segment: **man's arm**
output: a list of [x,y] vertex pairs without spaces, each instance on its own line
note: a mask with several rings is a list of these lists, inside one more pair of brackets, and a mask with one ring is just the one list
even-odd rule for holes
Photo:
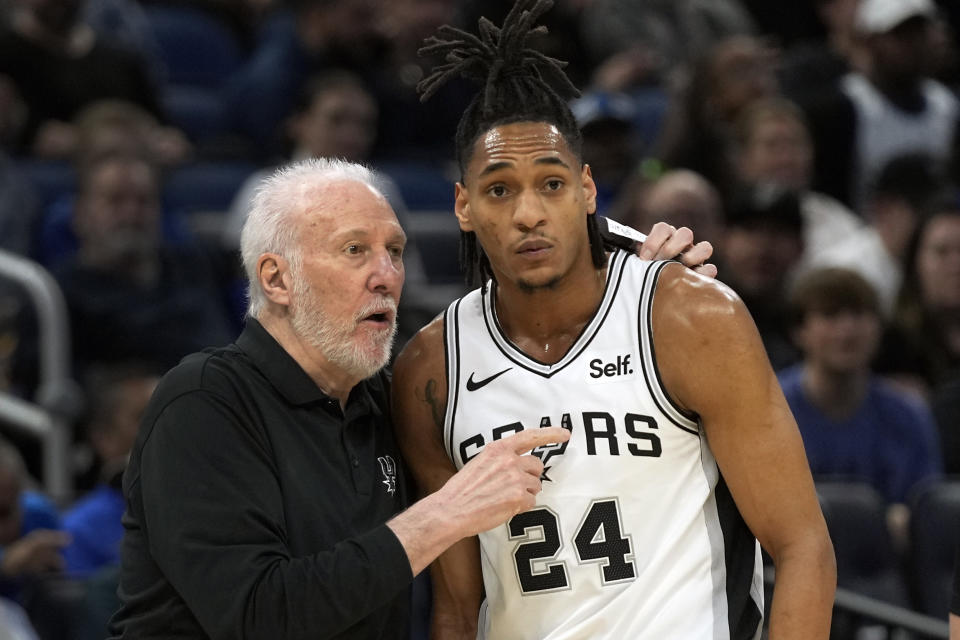
[[818,503],[799,431],[777,382],[752,319],[739,298],[723,285],[671,264],[662,273],[653,308],[654,347],[665,388],[681,406],[699,414],[706,436],[721,472],[747,525],[772,557],[776,567],[776,582],[771,610],[770,631],[774,640],[828,638],[836,579],[835,559],[826,526]]
[[[442,318],[437,318],[415,336],[398,357],[394,365],[392,397],[394,426],[406,463],[412,472],[421,495],[430,495],[442,487],[457,473],[454,465],[445,453],[442,434],[447,394],[447,385],[444,359]],[[431,571],[433,591],[431,638],[475,638],[478,612],[483,596],[483,586],[477,537],[470,536],[453,545],[434,562]]]
[[[142,513],[152,558],[211,638],[322,638],[338,635],[392,601],[418,572],[454,541],[492,527],[533,506],[540,489],[541,462],[536,457],[522,454],[543,443],[567,440],[568,434],[561,428],[527,431],[489,447],[440,490],[386,523],[342,540],[335,540],[319,552],[305,556],[291,555],[285,524],[286,517],[284,493],[275,469],[285,461],[276,459],[265,431],[238,413],[234,402],[206,390],[183,393],[167,404],[143,446],[140,461],[131,509]],[[323,483],[322,474],[303,481]]]

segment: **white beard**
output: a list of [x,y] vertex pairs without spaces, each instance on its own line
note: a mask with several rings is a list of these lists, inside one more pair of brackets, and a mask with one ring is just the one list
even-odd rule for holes
[[[381,296],[360,310],[352,321],[339,322],[331,318],[325,309],[323,303],[300,273],[294,273],[293,302],[290,308],[292,328],[299,336],[316,349],[331,363],[351,375],[361,379],[368,378],[384,367],[389,361],[396,332],[396,303],[390,296]],[[369,339],[370,344],[363,344],[368,341],[353,335],[362,319],[383,308],[391,308],[393,320],[390,327],[376,332]]]

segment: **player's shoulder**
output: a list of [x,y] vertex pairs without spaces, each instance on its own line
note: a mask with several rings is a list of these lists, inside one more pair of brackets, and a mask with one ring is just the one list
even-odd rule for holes
[[712,323],[749,316],[741,299],[731,288],[719,280],[700,275],[678,263],[669,263],[661,270],[654,295],[654,314],[663,314],[673,322],[685,322],[697,325],[705,322]]
[[397,356],[393,366],[394,385],[402,384],[406,380],[421,377],[417,374],[434,373],[438,368],[442,371],[445,366],[444,334],[445,314],[441,313],[432,320],[415,334],[410,339]]

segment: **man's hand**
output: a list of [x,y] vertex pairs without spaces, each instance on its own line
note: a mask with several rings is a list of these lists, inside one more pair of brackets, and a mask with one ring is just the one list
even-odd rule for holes
[[678,229],[664,222],[656,223],[647,236],[635,229],[600,215],[598,221],[601,236],[608,247],[617,247],[628,250],[634,250],[640,258],[647,260],[664,260],[675,259],[703,276],[715,278],[718,270],[715,265],[706,263],[713,253],[712,245],[705,241],[694,244],[692,231],[685,227]]
[[534,448],[548,444],[567,442],[571,432],[561,427],[544,427],[520,432],[486,445],[482,451],[449,480],[438,493],[442,495],[464,529],[463,536],[473,535],[500,525],[514,516],[535,506],[536,496],[541,490],[541,476],[544,466],[539,458],[528,454]]
[[712,256],[713,248],[709,242],[704,241],[694,244],[693,232],[687,227],[676,228],[666,223],[658,222],[653,227],[644,242],[639,246],[638,256],[645,260],[668,259],[678,259],[682,264],[707,277],[715,278],[717,274],[717,266],[705,262]]
[[0,562],[0,573],[9,577],[17,577],[25,575],[35,575],[55,571],[61,571],[64,567],[64,559],[60,551],[70,543],[70,536],[65,532],[53,530],[38,529],[31,532],[7,546],[4,550],[3,556]]
[[539,458],[527,454],[534,448],[548,444],[567,442],[571,433],[562,427],[545,427],[523,431],[486,445],[482,451],[459,471],[450,475],[441,488],[413,505],[387,523],[405,549],[414,575],[418,573],[441,554],[460,541],[503,524],[515,515],[532,508],[541,489],[541,476],[543,465]]

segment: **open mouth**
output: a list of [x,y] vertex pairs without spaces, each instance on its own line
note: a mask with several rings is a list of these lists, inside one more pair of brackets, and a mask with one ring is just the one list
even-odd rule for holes
[[393,313],[389,311],[380,311],[369,314],[361,319],[361,323],[375,326],[379,328],[386,328],[392,326]]

